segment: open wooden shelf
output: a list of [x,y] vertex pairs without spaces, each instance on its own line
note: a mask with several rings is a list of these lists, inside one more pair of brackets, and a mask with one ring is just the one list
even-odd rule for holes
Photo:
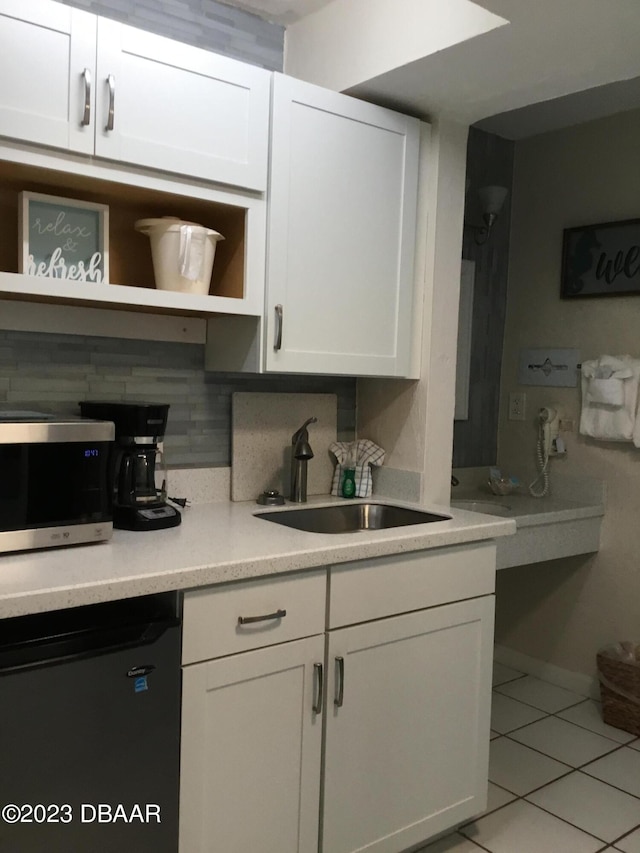
[[12,273],[0,273],[0,299],[16,299],[46,303],[70,302],[76,305],[94,307],[107,307],[111,309],[138,310],[154,313],[176,313],[187,316],[205,316],[221,314],[254,314],[239,300],[221,296],[196,295],[123,285],[77,282]]
[[[111,308],[203,315],[221,313],[252,314],[243,303],[245,292],[245,274],[246,208],[134,186],[0,160],[0,271],[0,297],[28,299],[42,302],[68,300],[84,305],[107,305]],[[76,282],[18,274],[18,217],[19,195],[20,191],[31,191],[109,205],[109,259],[111,283]],[[217,245],[209,297],[155,289],[149,238],[134,229],[136,219],[175,216],[216,230],[226,238]]]

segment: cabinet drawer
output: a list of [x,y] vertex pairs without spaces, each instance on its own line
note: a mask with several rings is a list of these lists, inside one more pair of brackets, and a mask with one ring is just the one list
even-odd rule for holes
[[443,548],[388,557],[365,560],[333,566],[330,570],[328,627],[333,628],[358,623],[455,601],[494,593],[495,586],[496,546],[492,541],[468,545]]
[[[264,578],[258,580],[226,584],[186,593],[184,598],[182,663],[188,664],[314,635],[324,632],[326,597],[326,569],[319,569],[303,573]],[[253,619],[257,617],[273,617],[240,624],[240,619]],[[286,615],[276,616],[279,611],[286,611]]]

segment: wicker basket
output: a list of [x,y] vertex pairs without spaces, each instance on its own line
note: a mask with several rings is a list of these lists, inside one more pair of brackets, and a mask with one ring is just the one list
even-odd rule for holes
[[633,734],[640,736],[640,661],[634,664],[612,657],[610,652],[604,650],[597,653],[597,660],[603,719],[605,723]]

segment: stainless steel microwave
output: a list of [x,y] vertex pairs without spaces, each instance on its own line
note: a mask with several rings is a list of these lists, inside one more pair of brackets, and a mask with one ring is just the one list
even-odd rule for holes
[[114,423],[77,418],[61,419],[55,416],[29,412],[0,412],[0,552],[6,552],[102,541],[110,538],[113,530],[108,482],[108,467],[110,448],[114,438]]

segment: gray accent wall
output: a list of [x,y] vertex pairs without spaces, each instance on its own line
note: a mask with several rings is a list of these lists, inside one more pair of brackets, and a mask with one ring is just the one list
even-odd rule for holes
[[510,227],[510,208],[513,178],[514,142],[471,127],[469,135],[467,155],[467,180],[471,182],[467,191],[465,209],[465,223],[478,224],[483,222],[477,194],[479,188],[489,185],[507,186],[509,195],[485,245],[476,245],[472,228],[464,227],[463,257],[476,262],[475,273],[468,420],[454,422],[453,468],[476,467],[496,464],[501,367],[506,311]]
[[346,441],[355,439],[355,378],[280,375],[258,376],[213,373],[204,371],[204,349],[202,345],[7,331],[0,331],[0,408],[5,409],[23,409],[78,415],[78,401],[88,399],[101,400],[161,402],[170,404],[165,450],[169,466],[221,467],[230,466],[231,395],[234,391],[333,393],[338,394],[338,439]]
[[284,26],[263,20],[258,16],[213,0],[61,0],[66,4],[152,32],[219,53],[238,60],[276,71],[283,71]]

